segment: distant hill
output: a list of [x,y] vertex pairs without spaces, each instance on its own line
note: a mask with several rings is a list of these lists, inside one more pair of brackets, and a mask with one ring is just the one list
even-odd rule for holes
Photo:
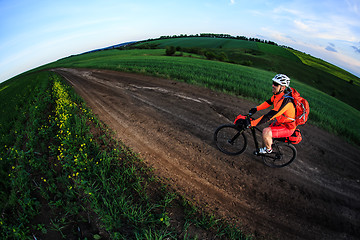
[[154,39],[140,42],[130,45],[134,48],[165,48],[170,46],[174,46],[180,51],[186,52],[200,50],[204,52],[209,51],[214,55],[221,56],[220,60],[237,64],[241,64],[270,71],[274,73],[282,73],[287,74],[290,78],[298,80],[330,95],[360,110],[360,78],[346,71],[327,62],[290,48],[282,47],[274,43],[270,44],[263,42],[229,38],[207,37],[175,37],[160,39]]
[[93,50],[85,52],[84,54],[98,51],[113,49],[121,47],[124,47],[128,45],[136,43],[138,41],[130,41],[132,42],[127,42],[119,44],[114,45],[107,47]]

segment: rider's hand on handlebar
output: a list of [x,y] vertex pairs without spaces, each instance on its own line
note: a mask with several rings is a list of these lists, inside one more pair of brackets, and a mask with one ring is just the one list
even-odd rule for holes
[[244,116],[240,114],[241,115],[238,115],[234,121],[234,123],[235,125],[238,120],[242,120],[245,119],[245,116]]
[[250,118],[242,115],[240,115],[235,119],[234,124],[241,128],[245,128],[245,129],[250,127],[251,125],[251,123]]
[[251,123],[250,118],[247,118],[245,119],[243,125],[244,123],[244,128],[250,128],[251,127]]

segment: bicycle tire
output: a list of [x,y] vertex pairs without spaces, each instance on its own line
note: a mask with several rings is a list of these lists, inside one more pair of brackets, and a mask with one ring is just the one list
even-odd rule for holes
[[275,142],[272,146],[273,152],[269,154],[266,154],[262,155],[263,161],[266,165],[271,167],[278,168],[284,167],[288,165],[295,160],[295,159],[297,155],[297,151],[295,147],[292,144],[283,142]]
[[214,141],[218,149],[222,152],[228,155],[238,155],[244,152],[247,146],[247,139],[243,131],[241,131],[234,126],[236,125],[230,124],[220,125],[215,131],[214,134]]

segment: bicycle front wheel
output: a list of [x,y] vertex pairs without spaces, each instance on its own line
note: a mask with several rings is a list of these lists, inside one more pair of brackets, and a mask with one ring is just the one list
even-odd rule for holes
[[270,154],[266,154],[262,155],[263,160],[266,165],[272,167],[279,168],[284,167],[288,165],[296,158],[297,152],[296,148],[291,144],[283,142],[275,142],[272,146],[273,151]]
[[243,131],[239,131],[233,124],[227,124],[221,126],[217,128],[214,134],[214,141],[218,149],[222,152],[229,155],[236,155],[240,154],[245,151],[245,150],[247,146],[247,139]]

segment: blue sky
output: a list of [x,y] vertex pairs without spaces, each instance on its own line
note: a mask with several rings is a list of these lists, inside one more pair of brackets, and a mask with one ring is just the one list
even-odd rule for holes
[[84,52],[125,42],[159,37],[165,35],[172,35],[206,33],[223,33],[235,36],[255,37],[276,42],[281,45],[286,45],[325,60],[343,68],[360,77],[360,0],[201,0],[133,0],[129,1],[117,0],[60,0],[56,1],[48,0],[0,0],[0,83],[20,73],[67,56]]

